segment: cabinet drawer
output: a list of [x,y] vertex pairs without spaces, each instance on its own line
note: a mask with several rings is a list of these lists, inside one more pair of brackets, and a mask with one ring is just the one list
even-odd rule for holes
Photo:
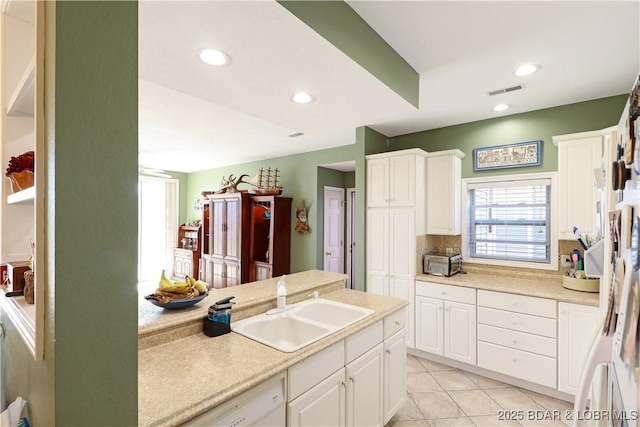
[[478,307],[478,323],[529,333],[540,335],[552,338],[556,338],[556,320],[547,318],[494,309],[483,307]]
[[511,311],[556,319],[556,301],[541,298],[480,290],[478,292],[478,305],[481,306]]
[[478,366],[487,369],[521,379],[553,388],[556,388],[556,359],[506,347],[480,341],[478,344]]
[[556,339],[516,331],[480,324],[478,327],[478,340],[493,343],[554,358],[556,357]]
[[416,295],[442,299],[452,301],[470,304],[476,304],[476,291],[475,289],[457,286],[446,285],[428,282],[416,281]]
[[291,401],[324,379],[345,366],[344,359],[345,352],[343,339],[337,343],[288,369],[288,401]]
[[381,320],[350,336],[345,339],[345,363],[347,364],[368,351],[376,345],[382,342],[383,338],[383,321]]
[[389,315],[383,319],[384,323],[384,339],[387,339],[397,332],[405,328],[407,321],[407,311],[405,307]]

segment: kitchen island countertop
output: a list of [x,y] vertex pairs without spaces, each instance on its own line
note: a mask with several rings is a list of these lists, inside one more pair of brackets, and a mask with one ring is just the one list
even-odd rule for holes
[[459,273],[449,277],[437,276],[426,274],[420,274],[416,276],[416,280],[450,285],[467,287],[484,290],[500,292],[551,299],[559,301],[587,305],[598,306],[599,302],[599,293],[594,293],[575,291],[563,287],[561,282],[552,280],[538,280],[531,278],[521,278],[473,273],[461,274]]
[[[292,353],[284,353],[235,333],[210,338],[201,333],[189,335],[139,350],[138,387],[138,425],[143,426],[175,426],[203,413],[267,380],[297,363],[406,306],[407,302],[400,299],[380,296],[359,291],[342,288],[320,294],[323,298],[372,309],[375,313],[331,335]],[[275,302],[275,288],[267,297]],[[260,286],[260,281],[251,286]],[[260,303],[259,297],[254,303]]]

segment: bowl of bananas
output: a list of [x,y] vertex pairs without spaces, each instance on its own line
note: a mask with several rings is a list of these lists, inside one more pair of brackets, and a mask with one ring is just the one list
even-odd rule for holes
[[165,272],[163,269],[158,288],[154,293],[145,296],[144,298],[156,306],[168,309],[178,309],[191,306],[203,300],[208,294],[208,286],[206,282],[187,276],[183,282],[174,282],[165,277]]

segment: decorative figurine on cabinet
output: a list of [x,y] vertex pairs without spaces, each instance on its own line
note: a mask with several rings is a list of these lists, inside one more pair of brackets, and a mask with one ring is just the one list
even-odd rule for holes
[[308,233],[309,229],[306,212],[305,200],[302,201],[302,206],[296,208],[296,218],[297,218],[296,222],[295,231],[302,234]]

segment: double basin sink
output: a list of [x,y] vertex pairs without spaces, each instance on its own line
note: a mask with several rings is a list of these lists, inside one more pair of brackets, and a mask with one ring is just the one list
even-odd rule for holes
[[364,308],[320,298],[313,298],[287,307],[282,310],[271,310],[266,313],[231,323],[232,331],[276,349],[285,352],[293,352],[323,338],[373,314],[374,310]]

